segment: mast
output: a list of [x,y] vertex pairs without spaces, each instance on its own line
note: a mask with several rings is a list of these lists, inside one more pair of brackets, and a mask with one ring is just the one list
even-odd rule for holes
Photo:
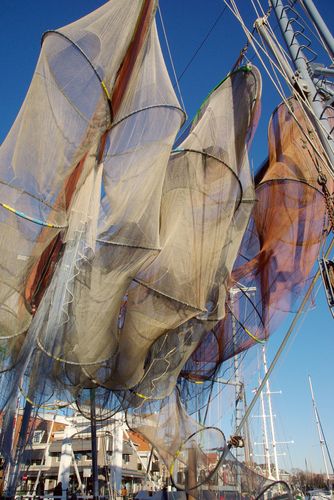
[[[17,486],[23,453],[25,449],[27,437],[29,432],[29,425],[31,417],[32,411],[32,404],[27,400],[26,400],[21,423],[20,431],[16,448],[13,470],[9,477],[8,483],[7,492],[6,496],[13,498],[15,497],[16,490]],[[14,440],[15,442],[15,435]]]
[[286,13],[293,10],[290,6],[285,6],[281,0],[270,0],[270,3],[275,13],[279,26],[292,60],[296,68],[296,72],[294,76],[295,82],[307,100],[316,117],[315,126],[322,144],[329,160],[328,166],[332,176],[334,177],[334,152],[333,150],[334,142],[331,136],[331,128],[324,112],[324,106],[318,91],[310,75],[311,71],[311,66],[307,59],[303,53],[303,46],[299,44],[297,37],[298,33],[294,31],[292,22]]
[[[269,379],[267,379],[266,384],[266,392],[268,405],[269,417],[270,426],[272,441],[273,454],[274,458],[275,472],[275,479],[279,482],[279,471],[277,451],[277,446],[275,430],[273,418],[271,395]],[[264,369],[264,373],[266,374],[268,370],[267,366],[266,353],[265,344],[262,347],[262,357]]]
[[[240,374],[240,357],[238,353],[233,357],[234,377],[233,385],[235,386],[235,422],[236,436],[239,432],[236,429],[240,429],[243,418],[243,415],[246,410],[246,396],[244,383],[241,379]],[[230,295],[232,319],[232,336],[234,351],[236,351],[237,345],[237,324],[236,315],[237,313],[236,308],[238,301],[238,295],[240,292],[240,288],[232,288],[230,291]],[[245,440],[244,455],[245,461],[249,463],[251,454],[250,449],[250,434],[248,424],[248,420],[245,423]],[[250,298],[254,293],[256,289],[253,287],[242,287],[242,292],[247,294]],[[236,448],[236,457],[240,462],[242,458],[242,448]]]
[[263,444],[264,448],[264,455],[265,457],[268,476],[270,478],[272,478],[271,463],[270,453],[269,448],[269,444],[268,433],[267,424],[266,420],[267,416],[265,412],[265,408],[264,397],[262,390],[260,394],[261,409],[261,413],[260,418],[261,416],[262,420],[263,443],[254,443],[255,445],[258,444]]
[[[233,358],[234,373],[235,389],[235,428],[239,427],[242,417],[242,410],[241,406],[242,402],[242,393],[240,379],[240,368],[239,355],[235,354]],[[237,296],[239,289],[235,288],[230,291],[231,302],[232,316],[232,335],[234,351],[236,351],[237,343],[237,334],[235,314],[236,314],[235,308],[237,301]],[[236,457],[239,462],[241,459],[241,448],[236,448]]]
[[314,395],[311,378],[310,375],[308,377],[313,407],[316,424],[319,438],[320,445],[322,453],[323,459],[326,475],[328,486],[330,485],[330,482],[328,466],[326,458],[326,452],[325,448],[326,444],[324,435],[321,427],[320,420],[315,400]]
[[98,474],[97,448],[97,441],[96,418],[95,393],[95,388],[90,389],[90,399],[91,421],[91,437],[92,459],[92,472],[93,494],[93,500],[97,500],[99,495]]
[[334,39],[326,24],[322,18],[319,12],[315,6],[313,0],[302,0],[302,4],[305,8],[313,22],[319,31],[323,41],[333,60],[334,58]]

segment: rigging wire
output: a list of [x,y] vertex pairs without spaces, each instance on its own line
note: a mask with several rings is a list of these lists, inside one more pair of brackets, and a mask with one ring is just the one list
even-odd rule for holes
[[[310,297],[314,287],[320,276],[320,270],[318,269],[299,308],[292,321],[289,328],[278,349],[273,360],[270,365],[258,389],[247,409],[242,419],[236,432],[238,435],[245,424],[265,385],[277,363],[289,340],[291,336],[295,329],[295,326],[308,301]],[[334,239],[332,239],[331,243],[327,250],[326,255],[328,255],[334,247]]]
[[164,23],[160,7],[160,5],[158,5],[158,9],[159,15],[160,20],[166,45],[172,68],[177,88],[180,98],[183,110],[186,111],[186,110],[182,94],[181,89],[179,84],[180,78],[178,79],[176,72],[175,67],[170,48]]
[[222,0],[227,6],[240,23],[254,51],[261,63],[269,78],[272,82],[278,93],[284,102],[306,140],[315,152],[318,157],[321,161],[328,173],[332,176],[329,166],[330,162],[328,157],[325,151],[320,151],[309,136],[301,126],[286,96],[281,92],[277,83],[273,77],[270,71],[257,48],[258,47],[272,63],[281,74],[293,93],[295,98],[300,102],[302,110],[308,123],[310,124],[311,129],[313,129],[312,123],[304,108],[305,105],[310,113],[318,122],[320,127],[325,134],[328,134],[323,125],[315,114],[308,101],[303,100],[299,93],[296,93],[285,72],[276,63],[271,57],[266,49],[264,49],[247,27],[244,22],[242,17],[234,1],[235,0],[231,0],[233,7],[228,4],[228,0]]
[[215,21],[212,25],[202,41],[193,54],[189,61],[184,68],[178,78],[179,82],[180,81],[194,60],[201,49],[204,45],[215,28],[225,12],[227,8],[227,6],[225,6],[223,10],[220,13]]
[[[227,6],[225,6],[218,16],[215,21],[211,26],[209,30],[206,34],[204,38],[197,48],[184,68],[178,77],[174,74],[176,82],[181,82],[180,81],[189,68],[200,51],[205,44],[208,39],[227,9]],[[180,137],[191,123],[193,118],[190,118],[184,123],[176,137]]]
[[[304,20],[305,24],[309,30],[322,47],[327,54],[331,62],[332,58],[330,53],[316,25],[313,25],[312,21],[308,12],[306,8],[305,7],[303,0],[300,0],[299,4],[300,3],[307,16],[308,20],[310,21],[309,23]],[[290,7],[294,7],[295,2],[294,1],[292,6]]]

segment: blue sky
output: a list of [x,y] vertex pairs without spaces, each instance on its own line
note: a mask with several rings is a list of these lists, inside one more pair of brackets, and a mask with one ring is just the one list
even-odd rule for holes
[[[313,415],[307,376],[311,375],[318,406],[330,448],[334,451],[334,438],[333,419],[334,407],[333,388],[334,321],[327,308],[321,289],[318,296],[282,358],[272,377],[272,388],[282,390],[282,395],[273,396],[273,406],[276,413],[278,440],[294,440],[295,444],[290,446],[292,467],[305,467],[305,457],[314,470],[324,470]],[[84,1],[80,0],[34,0],[30,2],[22,0],[1,0],[0,52],[2,67],[2,76],[0,80],[0,142],[4,139],[22,103],[31,79],[40,49],[41,36],[44,31],[61,27],[102,5],[105,1],[97,0]],[[214,86],[222,79],[231,68],[245,42],[245,37],[238,23],[226,9],[209,37],[181,79],[180,84],[188,116],[193,116],[203,100]],[[181,74],[210,29],[225,8],[222,0],[161,0],[161,9],[177,75]],[[263,91],[262,114],[251,154],[251,159],[255,168],[267,156],[266,140],[268,120],[271,112],[280,101],[279,96],[263,73]],[[334,13],[332,0],[318,0],[317,5],[328,23],[329,28],[334,30]],[[249,27],[256,18],[250,0],[238,0]],[[273,337],[268,346],[268,361],[272,358],[288,323],[289,317],[286,323]],[[280,426],[284,431],[280,435]]]

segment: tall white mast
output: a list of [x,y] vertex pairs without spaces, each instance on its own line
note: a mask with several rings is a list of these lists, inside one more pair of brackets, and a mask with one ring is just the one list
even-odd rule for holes
[[329,484],[329,474],[325,450],[325,439],[321,428],[318,411],[317,408],[314,396],[312,384],[310,375],[308,376],[309,380],[309,384],[311,393],[313,407],[318,433],[323,459],[324,464],[325,468],[326,476],[328,484]]
[[269,479],[270,478],[272,477],[271,464],[271,460],[269,447],[269,443],[267,426],[267,422],[266,420],[267,416],[265,410],[265,405],[263,392],[261,391],[260,397],[261,405],[261,414],[263,426],[262,425],[263,433],[263,439],[264,453],[268,475]]
[[[266,391],[268,406],[270,426],[271,432],[273,453],[275,468],[275,478],[278,482],[279,478],[279,471],[277,451],[277,444],[274,424],[272,407],[271,396],[270,386],[269,379],[267,379],[266,386]],[[262,347],[262,357],[265,376],[268,370],[267,366],[266,353],[265,344]]]

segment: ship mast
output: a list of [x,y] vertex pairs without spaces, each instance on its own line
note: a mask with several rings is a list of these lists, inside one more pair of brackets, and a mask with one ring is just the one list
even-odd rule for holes
[[[331,135],[332,129],[325,111],[330,107],[324,105],[321,95],[322,87],[316,84],[313,77],[315,71],[322,74],[333,73],[332,69],[312,64],[304,54],[303,50],[311,48],[305,45],[305,42],[299,43],[298,37],[302,32],[293,30],[294,21],[298,20],[294,8],[288,5],[284,5],[282,0],[270,0],[270,3],[276,16],[282,36],[284,40],[292,61],[296,70],[293,76],[294,82],[291,82],[306,99],[316,118],[315,123],[315,127],[328,159],[328,168],[334,178],[334,141]],[[330,50],[334,43],[333,38],[319,13],[314,7],[312,0],[307,1],[308,10],[312,10],[317,21],[316,26],[321,29],[320,36],[324,39],[328,39]],[[289,12],[292,18],[287,17]],[[325,28],[325,35],[323,29]]]
[[325,470],[327,483],[331,490],[331,487],[329,474],[329,470],[326,458],[326,451],[330,461],[333,473],[334,473],[333,464],[329,452],[326,441],[321,424],[319,415],[314,395],[312,383],[310,375],[308,377],[313,407],[314,413],[319,439]]

